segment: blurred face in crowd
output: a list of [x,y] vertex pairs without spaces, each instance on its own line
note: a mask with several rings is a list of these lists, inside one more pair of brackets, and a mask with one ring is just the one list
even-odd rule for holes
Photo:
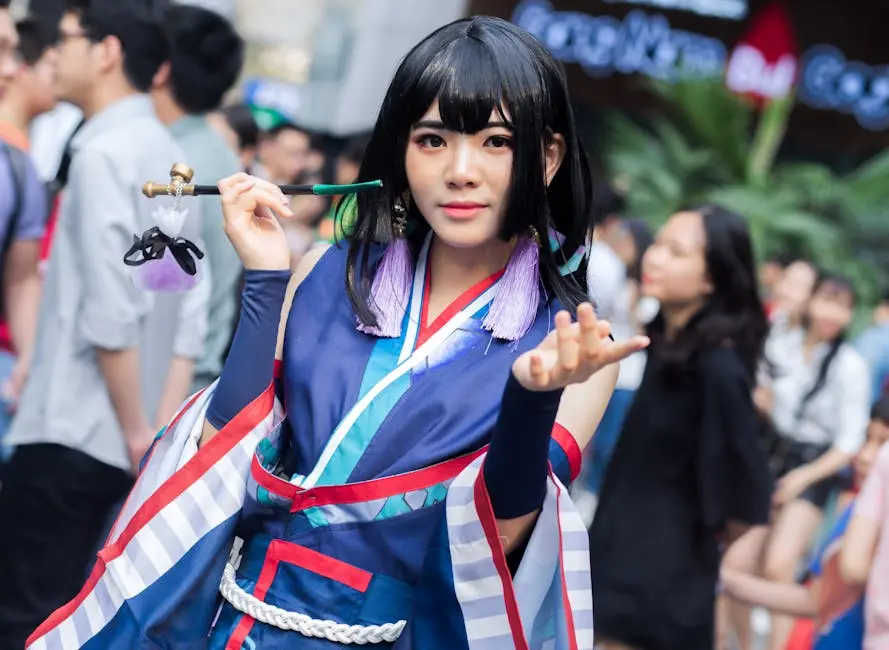
[[250,168],[254,164],[256,155],[256,146],[243,146],[237,133],[230,125],[224,114],[218,111],[207,114],[207,121],[211,126],[226,142],[233,151],[238,154],[241,164],[241,168],[245,170]]
[[617,220],[614,226],[606,230],[603,236],[604,241],[609,245],[625,266],[629,267],[634,265],[637,261],[638,253],[635,241],[626,224],[621,221]]
[[349,184],[353,182],[357,179],[359,173],[360,167],[359,163],[343,158],[338,158],[336,166],[336,184]]
[[19,66],[19,62],[17,54],[18,38],[12,17],[7,9],[0,9],[0,99],[15,76]]
[[123,52],[121,42],[116,37],[109,37],[97,42],[92,41],[83,28],[76,13],[69,12],[64,14],[59,25],[59,43],[57,47],[56,92],[58,98],[72,103],[87,112],[93,110],[91,105],[98,83],[106,79],[116,70],[121,70],[123,63]]
[[883,444],[889,441],[889,423],[879,419],[872,419],[868,426],[866,439],[853,462],[856,484],[861,486],[871,469],[879,451]]
[[32,114],[36,116],[53,109],[56,104],[55,83],[57,56],[56,48],[49,48],[43,54],[32,66],[22,66],[16,80],[16,84],[19,84]]
[[85,104],[92,89],[96,75],[95,70],[94,52],[95,46],[85,33],[76,14],[69,12],[62,16],[59,27],[58,61],[56,73],[56,92],[58,97],[81,107]]
[[645,252],[642,262],[642,281],[641,288],[643,295],[656,299],[663,305],[687,305],[700,302],[714,290],[709,278],[706,260],[707,241],[701,215],[695,212],[679,212],[671,217],[658,233],[653,244]]
[[813,294],[809,302],[807,313],[808,326],[811,333],[820,341],[830,341],[835,339],[850,325],[854,312],[854,297],[849,288],[828,280],[821,284]]
[[263,142],[260,148],[260,160],[273,181],[277,183],[293,183],[307,167],[310,144],[309,134],[289,127],[273,135],[269,135]]
[[774,298],[776,307],[792,318],[798,317],[802,312],[811,294],[817,278],[817,272],[813,266],[804,261],[796,261],[787,266],[774,288]]
[[774,261],[767,261],[760,267],[759,276],[760,284],[764,290],[768,293],[772,292],[784,274],[784,268],[778,263]]

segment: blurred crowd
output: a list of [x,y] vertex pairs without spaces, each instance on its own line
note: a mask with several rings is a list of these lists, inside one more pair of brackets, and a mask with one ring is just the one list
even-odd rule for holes
[[[191,198],[180,207],[189,211],[180,235],[195,243],[204,254],[201,283],[184,294],[149,295],[137,289],[122,258],[134,239],[155,225],[155,205],[140,193],[146,181],[165,182],[177,161],[195,169],[195,182],[212,184],[241,170],[283,184],[348,182],[355,178],[363,154],[364,134],[338,139],[283,120],[261,131],[250,106],[229,101],[243,68],[244,43],[231,24],[218,14],[198,6],[95,0],[69,2],[59,24],[51,27],[31,17],[14,23],[7,2],[0,3],[0,224],[4,239],[0,255],[2,323],[0,327],[0,431],[6,464],[2,467],[0,559],[0,648],[21,648],[25,638],[51,611],[78,591],[93,557],[155,435],[189,394],[216,380],[233,336],[240,304],[241,266],[223,231],[218,197]],[[334,217],[338,198],[307,195],[293,198],[294,217],[286,225],[294,263],[318,241],[331,241],[344,230]]]
[[[244,43],[225,18],[197,6],[173,5],[149,12],[122,0],[71,1],[56,29],[29,18],[15,23],[0,0],[0,182],[0,338],[1,434],[6,463],[0,476],[0,649],[16,648],[51,611],[78,592],[96,550],[155,435],[190,393],[213,382],[220,372],[236,326],[242,270],[224,234],[218,197],[187,199],[188,217],[182,233],[205,253],[203,282],[184,295],[147,295],[135,288],[121,259],[135,237],[154,226],[153,203],[141,195],[142,183],[167,179],[172,161],[193,167],[196,182],[212,184],[241,170],[281,184],[348,183],[357,177],[368,136],[332,137],[283,120],[261,131],[250,105],[229,101],[243,65]],[[770,633],[769,650],[811,647],[812,627],[846,614],[848,602],[823,598],[830,575],[823,570],[840,526],[855,553],[842,556],[839,592],[858,604],[864,587],[875,608],[889,600],[889,577],[874,573],[889,560],[889,544],[878,545],[880,526],[889,521],[877,486],[863,492],[855,511],[874,524],[845,527],[853,498],[868,477],[888,476],[889,452],[876,452],[889,435],[889,404],[884,393],[889,375],[889,295],[874,311],[872,324],[857,337],[849,334],[857,304],[854,283],[802,259],[776,257],[762,263],[760,283],[771,328],[753,396],[762,420],[762,443],[777,479],[773,500],[777,515],[770,526],[753,528],[728,547],[723,562],[718,645],[725,648],[752,648],[754,634]],[[588,270],[591,297],[617,339],[643,332],[658,312],[658,301],[640,295],[643,256],[657,240],[644,222],[627,217],[621,197],[600,182],[596,199],[600,222],[592,237]],[[647,365],[644,351],[623,361],[617,386],[572,494],[588,525],[594,521],[608,466]],[[350,231],[349,213],[336,197],[294,196],[294,217],[285,223],[294,264],[317,243],[339,240]]]

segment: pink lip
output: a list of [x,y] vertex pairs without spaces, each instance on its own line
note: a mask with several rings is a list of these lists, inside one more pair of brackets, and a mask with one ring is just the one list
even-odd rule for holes
[[472,202],[451,202],[442,205],[441,207],[448,216],[454,219],[467,219],[472,217],[487,206],[483,204]]

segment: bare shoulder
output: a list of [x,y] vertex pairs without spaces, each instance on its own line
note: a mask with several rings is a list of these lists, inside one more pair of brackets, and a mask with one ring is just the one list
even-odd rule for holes
[[310,273],[330,247],[330,244],[323,244],[311,249],[303,255],[293,272],[289,284],[289,288],[295,290]]
[[329,243],[313,248],[304,254],[291,275],[286,292],[280,316],[277,341],[276,358],[280,360],[283,355],[283,348],[284,334],[294,295],[298,287],[308,276],[329,248]]

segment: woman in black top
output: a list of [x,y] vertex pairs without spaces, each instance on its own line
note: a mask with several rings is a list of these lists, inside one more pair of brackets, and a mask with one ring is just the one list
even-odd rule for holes
[[646,253],[642,265],[642,292],[660,301],[661,311],[650,327],[651,343],[647,367],[606,474],[590,538],[596,634],[605,649],[672,650],[711,650],[714,642],[714,615],[721,542],[736,532],[737,524],[762,524],[768,520],[771,488],[767,462],[759,446],[758,423],[751,397],[755,369],[768,327],[758,294],[749,234],[743,219],[719,207],[705,206],[672,215]]

